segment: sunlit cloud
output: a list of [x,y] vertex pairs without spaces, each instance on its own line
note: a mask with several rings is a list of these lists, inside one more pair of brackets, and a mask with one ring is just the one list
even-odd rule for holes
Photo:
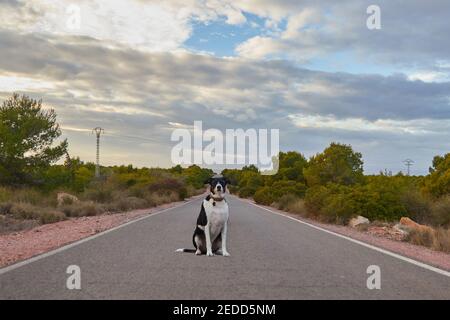
[[450,124],[448,120],[414,119],[416,120],[402,121],[387,119],[382,119],[374,121],[370,121],[359,118],[347,118],[341,119],[331,116],[310,115],[294,114],[287,117],[299,128],[345,130],[345,131],[366,132],[376,131],[390,133],[401,133],[415,135],[419,135],[436,134],[442,132],[442,130],[450,130]]
[[37,91],[46,89],[50,89],[54,88],[54,84],[42,80],[28,77],[0,75],[0,91]]

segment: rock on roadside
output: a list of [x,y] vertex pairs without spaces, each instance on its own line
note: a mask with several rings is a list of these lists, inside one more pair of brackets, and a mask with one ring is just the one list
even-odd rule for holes
[[67,193],[61,192],[60,191],[57,195],[57,202],[58,206],[61,206],[68,202],[73,203],[79,202],[79,199],[75,196]]
[[425,232],[432,232],[435,230],[434,229],[428,226],[420,224],[407,217],[402,217],[400,220],[399,224],[395,225],[396,228],[406,232],[408,233],[414,230],[414,231]]
[[358,217],[352,218],[349,222],[349,226],[353,228],[354,228],[360,225],[364,224],[368,224],[370,223],[369,219],[366,218],[362,216],[356,216]]

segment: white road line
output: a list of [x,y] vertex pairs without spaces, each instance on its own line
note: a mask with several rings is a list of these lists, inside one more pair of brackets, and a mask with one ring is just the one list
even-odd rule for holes
[[160,214],[183,206],[196,200],[197,200],[197,197],[193,199],[173,207],[162,210],[142,217],[128,222],[115,227],[77,241],[42,254],[33,257],[14,264],[0,269],[0,275],[29,264],[42,259],[59,253],[76,246],[104,235],[108,233],[112,232],[129,225],[152,217]]
[[393,257],[412,264],[437,273],[445,276],[450,277],[450,272],[443,270],[410,258],[401,255],[366,243],[323,228],[303,221],[284,214],[282,214],[264,207],[251,202],[247,202],[259,208],[267,211],[273,214],[275,214],[295,221],[313,228],[352,242],[371,249]]

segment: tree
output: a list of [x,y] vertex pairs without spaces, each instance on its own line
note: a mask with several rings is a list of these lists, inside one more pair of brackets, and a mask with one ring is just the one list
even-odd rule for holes
[[448,153],[444,156],[435,156],[433,160],[432,166],[430,169],[430,174],[425,178],[423,191],[428,194],[430,194],[435,197],[438,197],[450,194],[450,153]]
[[280,151],[279,156],[279,172],[272,177],[274,181],[279,180],[293,180],[301,182],[305,181],[303,172],[308,163],[306,159],[302,154],[295,151],[290,151],[285,153]]
[[323,153],[319,153],[311,158],[308,167],[304,169],[304,174],[308,186],[325,185],[330,182],[333,183],[347,185],[351,185],[363,181],[363,163],[361,153],[354,152],[351,146],[337,143],[331,143],[329,147],[325,149]]
[[202,168],[197,165],[192,165],[185,169],[184,169],[182,174],[186,177],[186,183],[193,185],[194,187],[199,189],[203,187],[206,180],[212,176],[214,172],[210,169]]
[[4,102],[0,108],[0,183],[21,184],[34,182],[41,177],[37,176],[50,165],[55,162],[67,152],[67,140],[64,140],[54,147],[52,147],[54,140],[60,137],[61,133],[60,127],[56,122],[56,114],[53,109],[45,110],[42,107],[42,101],[34,100],[24,95],[13,94],[13,96]]

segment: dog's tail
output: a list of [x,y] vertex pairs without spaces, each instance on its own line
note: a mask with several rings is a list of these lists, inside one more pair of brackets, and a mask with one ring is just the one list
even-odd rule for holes
[[178,249],[174,252],[182,252],[195,253],[196,251],[196,249],[191,249],[182,248]]

